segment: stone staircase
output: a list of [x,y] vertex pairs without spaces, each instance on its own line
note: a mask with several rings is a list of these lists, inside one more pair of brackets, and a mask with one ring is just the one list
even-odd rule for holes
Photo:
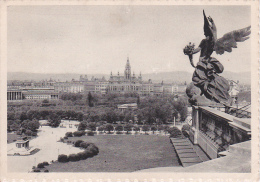
[[183,167],[187,167],[193,165],[209,160],[209,159],[204,153],[200,153],[203,151],[199,151],[198,148],[195,148],[188,138],[170,138],[171,142],[173,145],[180,161]]

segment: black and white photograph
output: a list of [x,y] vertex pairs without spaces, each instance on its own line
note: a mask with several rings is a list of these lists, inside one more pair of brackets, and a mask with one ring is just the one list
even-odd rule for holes
[[0,92],[6,96],[1,101],[6,121],[1,122],[1,132],[7,138],[1,143],[6,145],[4,153],[6,173],[10,174],[44,175],[57,174],[61,177],[66,174],[111,173],[131,174],[137,178],[139,174],[155,174],[165,173],[186,175],[190,173],[220,174],[257,174],[259,165],[253,162],[258,159],[258,94],[258,59],[252,51],[258,51],[258,36],[254,20],[257,16],[253,3],[237,5],[128,5],[116,4],[104,5],[6,5],[6,52],[6,68],[6,80],[1,80],[6,86]]

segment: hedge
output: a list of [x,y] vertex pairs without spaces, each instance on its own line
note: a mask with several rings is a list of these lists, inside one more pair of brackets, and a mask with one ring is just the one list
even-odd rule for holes
[[73,136],[72,132],[68,132],[64,135],[67,137],[73,137]]
[[50,164],[48,162],[44,161],[43,164],[44,166],[48,166]]
[[77,140],[74,145],[74,147],[81,147],[80,144],[84,141],[82,140]]
[[173,128],[169,128],[168,131],[170,133],[170,137],[175,138],[182,138],[183,136],[182,137],[182,132],[176,127],[171,127]]
[[58,162],[68,162],[68,156],[64,154],[62,154],[58,156]]
[[34,169],[33,172],[41,172],[40,169]]
[[86,158],[93,157],[95,155],[93,151],[91,151],[88,149],[87,149],[83,152],[84,154],[85,159]]
[[186,137],[190,137],[189,136],[190,125],[186,124],[185,123],[182,127],[181,132],[182,130],[182,134]]
[[89,147],[88,146],[91,144],[87,142],[82,142],[81,144],[80,142],[80,147],[85,149]]
[[181,132],[183,133],[182,134],[187,138],[189,138],[189,133],[185,130]]
[[37,166],[37,168],[44,168],[44,164],[43,163],[39,163]]
[[87,157],[84,152],[79,152],[78,155],[80,158],[80,160],[84,160],[88,158]]
[[[59,155],[58,158],[58,162],[67,162],[72,161],[72,162],[81,160],[85,160],[86,159],[94,156],[98,154],[99,152],[99,150],[97,146],[94,145],[96,144],[85,142],[84,142],[81,140],[77,140],[75,143],[75,145],[79,146],[84,149],[86,149],[82,152],[80,152],[76,154],[71,154],[68,156],[64,154]],[[39,163],[41,164],[40,167],[38,163],[38,168],[42,167],[42,168],[46,165],[48,165],[48,162]]]
[[88,145],[90,146],[87,147],[88,150],[93,152],[95,154],[93,155],[97,155],[99,152],[99,151],[98,147],[97,147],[92,143]]
[[88,131],[87,134],[87,136],[94,136],[94,132],[92,131]]
[[181,130],[184,131],[184,130],[189,131],[190,129],[190,125],[186,124],[183,125]]
[[68,160],[74,162],[75,161],[79,161],[80,159],[80,155],[76,154],[71,154],[68,156]]
[[39,163],[37,166],[37,168],[44,168],[44,167],[49,165],[49,163],[45,161],[46,162]]
[[80,137],[86,134],[85,133],[84,131],[75,131],[74,133],[73,131],[73,136],[76,137]]

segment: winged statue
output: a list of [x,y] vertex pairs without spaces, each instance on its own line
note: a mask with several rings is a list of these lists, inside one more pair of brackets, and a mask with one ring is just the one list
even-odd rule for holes
[[[224,68],[222,64],[215,58],[210,56],[214,51],[218,54],[222,55],[226,52],[232,52],[232,48],[237,48],[237,42],[242,42],[248,39],[251,32],[251,26],[237,30],[235,30],[225,34],[222,38],[217,39],[217,29],[215,23],[211,17],[206,17],[204,10],[203,9],[204,23],[204,30],[205,40],[204,38],[196,49],[195,45],[190,43],[184,48],[184,54],[189,56],[190,61],[191,65],[195,68],[192,79],[193,83],[192,84],[201,89],[201,95],[205,94],[205,97],[211,100],[225,105],[229,105],[230,97],[228,92],[229,90],[229,85],[228,81],[224,78],[218,75],[218,74],[223,72]],[[200,56],[199,61],[196,66],[194,66],[193,59],[193,54],[199,53],[200,51]],[[187,94],[191,99],[192,96],[193,95]],[[191,88],[190,86],[186,88]]]

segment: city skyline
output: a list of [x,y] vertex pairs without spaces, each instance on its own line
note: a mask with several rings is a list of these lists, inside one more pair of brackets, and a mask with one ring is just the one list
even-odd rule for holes
[[[122,69],[128,56],[130,61],[132,68],[136,74],[158,73],[163,72],[184,71],[193,72],[194,68],[190,67],[188,57],[183,54],[183,47],[190,42],[194,42],[197,47],[203,37],[203,21],[202,10],[205,9],[206,14],[214,19],[218,30],[218,38],[222,37],[227,32],[245,27],[250,25],[250,6],[195,6],[197,7],[165,6],[156,7],[150,6],[85,6],[81,7],[73,6],[37,6],[32,7],[26,6],[9,6],[8,11],[8,72],[53,73],[106,74],[110,74],[111,70],[115,75],[118,71],[123,74]],[[244,72],[250,71],[250,39],[242,43],[238,43],[238,49],[233,49],[233,53],[226,53],[223,55],[211,55],[221,61],[225,68],[225,71]],[[197,62],[199,55],[194,55],[194,61]],[[232,17],[227,15],[232,14]]]

